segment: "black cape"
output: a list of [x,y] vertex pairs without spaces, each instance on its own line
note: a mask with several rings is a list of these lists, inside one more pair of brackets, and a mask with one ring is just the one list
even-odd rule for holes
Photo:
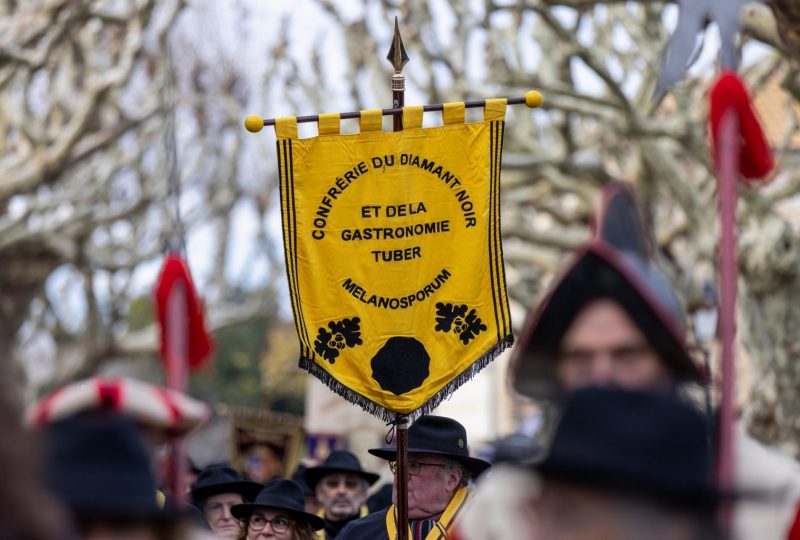
[[366,516],[350,523],[339,533],[336,540],[390,540],[388,534],[386,527],[386,517],[389,509],[387,508],[377,512]]

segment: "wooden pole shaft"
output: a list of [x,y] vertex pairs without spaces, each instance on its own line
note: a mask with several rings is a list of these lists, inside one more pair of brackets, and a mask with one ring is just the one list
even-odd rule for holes
[[[723,116],[719,129],[720,152],[719,165],[719,196],[721,236],[719,250],[720,297],[719,330],[721,345],[720,396],[718,469],[718,484],[721,490],[730,492],[733,488],[734,479],[735,363],[736,313],[736,294],[738,274],[736,248],[736,222],[737,190],[739,175],[739,119],[736,112],[731,107]],[[732,509],[730,502],[723,502],[720,512],[720,519],[723,530],[730,532]]]
[[398,536],[397,540],[409,540],[408,535],[409,528],[408,507],[408,472],[407,468],[408,444],[408,418],[404,416],[398,415],[396,422],[396,436],[397,466],[395,479],[396,487],[397,524]]

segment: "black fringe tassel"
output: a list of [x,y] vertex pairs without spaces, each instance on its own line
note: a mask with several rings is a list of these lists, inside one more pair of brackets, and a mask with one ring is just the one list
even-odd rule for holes
[[[514,341],[513,335],[509,334],[474,362],[433,396],[417,410],[407,415],[412,421],[422,415],[430,413],[444,401],[450,397],[457,389],[470,380],[486,367],[504,351],[513,345]],[[337,394],[371,414],[381,419],[388,424],[394,422],[399,413],[386,408],[345,386],[334,378],[311,358],[301,356],[299,360],[299,367],[307,371],[316,377]]]

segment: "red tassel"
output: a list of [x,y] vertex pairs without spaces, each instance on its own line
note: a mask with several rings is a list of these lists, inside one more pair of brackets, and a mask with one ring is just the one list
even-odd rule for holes
[[731,107],[736,110],[739,118],[740,134],[742,141],[739,168],[740,174],[746,179],[753,180],[762,179],[770,173],[775,165],[773,153],[767,141],[760,123],[755,113],[748,91],[738,75],[731,71],[724,71],[711,89],[710,98],[710,126],[713,142],[713,154],[717,164],[719,160],[719,135],[718,131],[720,123],[725,112]]
[[167,359],[169,347],[167,341],[169,334],[167,330],[167,301],[173,288],[177,283],[182,283],[186,292],[186,312],[188,323],[188,344],[187,359],[189,368],[193,370],[199,368],[207,357],[213,352],[213,343],[209,334],[206,329],[201,304],[187,266],[183,258],[176,254],[167,254],[156,287],[155,294],[157,313],[161,336],[161,356],[168,371]]

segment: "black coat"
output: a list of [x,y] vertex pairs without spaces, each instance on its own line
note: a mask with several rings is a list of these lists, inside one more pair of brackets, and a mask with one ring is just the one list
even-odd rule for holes
[[386,518],[389,508],[381,510],[349,523],[339,534],[336,540],[390,540],[386,528]]

